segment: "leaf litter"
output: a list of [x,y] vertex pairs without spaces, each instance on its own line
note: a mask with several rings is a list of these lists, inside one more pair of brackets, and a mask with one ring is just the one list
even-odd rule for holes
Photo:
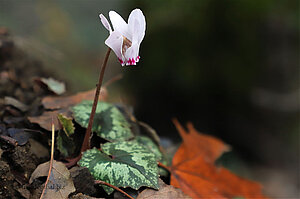
[[[45,193],[44,198],[54,199],[52,198],[63,199],[68,198],[69,194],[75,191],[75,187],[74,185],[69,171],[63,163],[53,160],[53,164],[52,169]],[[39,165],[34,172],[33,172],[29,181],[30,185],[36,179],[40,177],[47,176],[48,176],[49,166],[50,166],[50,162],[46,162],[44,163]]]
[[183,140],[183,142],[174,156],[171,168],[171,185],[179,188],[184,192],[193,198],[232,198],[236,197],[253,198],[266,198],[262,193],[262,186],[257,183],[238,176],[223,167],[216,167],[214,163],[223,153],[229,150],[228,146],[220,140],[212,136],[201,134],[195,129],[191,123],[187,124],[187,131],[182,127],[178,121],[175,118],[173,121]]

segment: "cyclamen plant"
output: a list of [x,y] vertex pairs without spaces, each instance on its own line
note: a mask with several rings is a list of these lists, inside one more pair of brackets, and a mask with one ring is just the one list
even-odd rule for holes
[[114,29],[113,31],[107,19],[101,14],[99,16],[103,25],[110,33],[109,37],[106,39],[105,44],[109,47],[102,65],[97,86],[92,108],[87,129],[85,135],[80,154],[78,157],[69,160],[68,166],[71,166],[77,163],[81,157],[82,153],[83,152],[90,148],[90,144],[91,132],[94,118],[97,106],[105,70],[110,53],[111,50],[113,50],[122,66],[127,65],[135,65],[140,59],[139,52],[139,48],[145,34],[146,24],[145,17],[140,9],[134,9],[130,14],[128,20],[128,25],[119,14],[114,11],[109,11],[109,16]]

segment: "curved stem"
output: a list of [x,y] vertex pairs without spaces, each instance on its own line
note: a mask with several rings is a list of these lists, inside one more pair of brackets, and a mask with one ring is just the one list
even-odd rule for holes
[[158,166],[164,168],[166,170],[170,173],[171,173],[170,167],[169,167],[165,165],[160,162],[158,162]]
[[85,151],[90,148],[90,146],[91,132],[94,118],[96,109],[97,107],[99,96],[103,80],[104,74],[106,67],[107,63],[111,50],[112,49],[108,48],[104,61],[101,68],[99,79],[97,86],[95,95],[91,112],[89,120],[88,127],[87,127],[83,143],[81,148],[80,155],[81,157],[81,153]]
[[55,133],[55,129],[53,120],[53,116],[52,119],[52,134],[51,149],[51,156],[49,165],[49,169],[48,174],[44,187],[41,195],[40,198],[41,199],[44,197],[45,191],[47,189],[47,185],[49,181],[52,170],[54,158],[54,145]]
[[113,185],[103,181],[99,180],[95,180],[96,185],[97,184],[100,184],[108,186],[120,192],[128,197],[128,198],[133,199],[134,199],[134,198],[119,188]]

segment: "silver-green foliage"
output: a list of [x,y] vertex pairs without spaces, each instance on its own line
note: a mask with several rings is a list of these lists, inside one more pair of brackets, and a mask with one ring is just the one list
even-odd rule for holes
[[[97,133],[98,136],[103,138],[109,141],[118,141],[127,140],[133,137],[133,135],[130,129],[130,125],[120,111],[116,107],[109,103],[103,102],[99,102],[96,111],[93,124],[92,131]],[[93,101],[84,101],[79,104],[73,107],[72,109],[75,121],[83,127],[87,128],[92,107]]]
[[[150,152],[148,153],[153,153],[155,156],[157,161],[159,161],[165,165],[167,165],[167,161],[165,156],[162,153],[159,148],[149,137],[143,136],[136,136],[136,140],[142,145]],[[164,169],[160,167],[159,168],[159,174],[162,176],[167,176],[168,174],[168,172]]]
[[[102,152],[95,148],[87,151],[83,154],[82,158],[79,162],[79,166],[87,167],[95,178],[95,179],[104,181],[109,183],[118,187],[130,187],[137,190],[142,186],[145,186],[157,189],[159,188],[158,181],[158,174],[157,157],[143,146],[136,140],[126,141],[108,143],[102,144]],[[104,186],[104,190],[109,194],[113,193],[113,189],[108,187]]]

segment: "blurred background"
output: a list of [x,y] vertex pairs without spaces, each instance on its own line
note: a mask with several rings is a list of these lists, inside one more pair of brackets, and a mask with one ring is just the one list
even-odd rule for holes
[[227,1],[211,0],[174,0],[170,1],[152,0],[141,1],[135,0],[36,1],[24,0],[0,0],[0,25],[9,28],[18,46],[26,51],[31,56],[42,61],[45,68],[58,79],[66,82],[70,93],[94,88],[98,78],[99,69],[107,48],[104,43],[109,33],[101,24],[98,15],[102,12],[107,18],[109,10],[115,10],[127,20],[130,11],[138,7],[145,13],[147,25],[146,35],[140,49],[141,62],[135,67],[121,67],[115,55],[111,55],[105,77],[106,81],[121,73],[125,77],[109,87],[111,101],[126,103],[134,107],[136,117],[152,126],[158,132],[165,144],[180,142],[180,138],[171,122],[171,118],[177,117],[183,124],[190,120],[199,131],[219,137],[232,146],[232,151],[222,156],[219,163],[241,175],[261,182],[264,186],[266,195],[276,198],[299,198],[299,151],[299,126],[300,122],[299,113],[299,1],[295,0],[284,1],[268,0],[231,0]]

